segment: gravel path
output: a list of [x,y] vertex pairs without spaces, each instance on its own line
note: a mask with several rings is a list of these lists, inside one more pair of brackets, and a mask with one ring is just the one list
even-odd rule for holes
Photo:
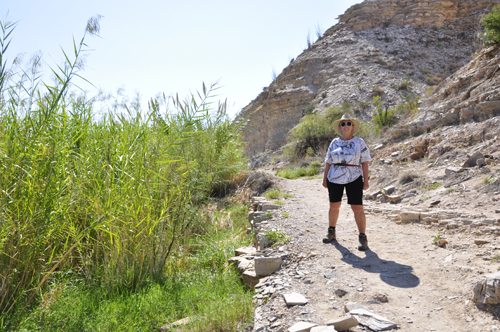
[[[328,204],[327,190],[322,187],[320,179],[306,180],[277,179],[277,186],[295,196],[287,200],[270,224],[284,231],[292,239],[289,243],[274,250],[288,255],[281,269],[267,280],[269,285],[281,285],[256,309],[254,331],[287,331],[289,327],[300,321],[324,325],[331,320],[345,317],[344,305],[350,302],[363,304],[372,312],[395,322],[401,331],[500,331],[498,319],[498,308],[479,308],[471,301],[473,285],[484,274],[498,271],[499,263],[491,263],[490,255],[498,252],[500,246],[495,237],[486,238],[487,244],[475,245],[476,237],[462,232],[445,232],[445,237],[449,244],[444,247],[434,246],[433,240],[440,230],[434,226],[418,224],[398,224],[389,220],[388,215],[367,213],[367,233],[370,249],[365,252],[358,251],[357,231],[351,208],[343,201],[337,226],[337,243],[323,244],[321,240],[325,236],[328,225]],[[287,307],[282,294],[294,292],[304,295],[308,301],[307,305]],[[382,203],[370,201],[365,203],[366,211]],[[405,205],[385,204],[400,210],[408,209]],[[361,331],[366,328],[359,325],[350,331]],[[281,217],[284,212],[289,213],[289,217]],[[347,294],[340,296],[342,290]]]

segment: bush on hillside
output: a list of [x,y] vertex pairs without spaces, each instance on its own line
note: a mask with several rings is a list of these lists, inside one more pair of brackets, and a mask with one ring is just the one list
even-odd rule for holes
[[485,29],[485,33],[479,34],[479,38],[484,42],[486,46],[492,45],[500,43],[500,6],[496,6],[492,8],[492,12],[486,15],[482,18],[481,23]]
[[336,137],[336,133],[333,129],[333,122],[338,119],[341,118],[342,114],[350,109],[350,104],[344,104],[343,106],[334,108],[330,107],[324,113],[307,114],[296,127],[291,130],[289,140],[291,142],[285,149],[285,153],[289,159],[301,159],[309,153],[310,154],[311,149],[316,153],[325,146],[328,146],[332,139]]
[[397,123],[397,119],[395,113],[395,109],[384,107],[385,102],[380,101],[380,96],[375,96],[373,99],[373,103],[375,107],[373,114],[373,120],[376,126],[376,132],[378,133],[381,129],[385,127],[389,127]]
[[[342,106],[331,107],[321,113],[309,114],[304,117],[296,127],[291,130],[288,139],[288,143],[284,149],[284,154],[288,159],[297,161],[305,157],[311,157],[315,154],[317,155],[325,152],[332,140],[338,136],[333,127],[333,121],[341,118],[343,113],[351,114],[353,106],[346,101]],[[376,130],[374,123],[361,121],[359,130],[355,135],[366,140],[375,136]],[[362,106],[356,106],[364,108],[364,102]]]

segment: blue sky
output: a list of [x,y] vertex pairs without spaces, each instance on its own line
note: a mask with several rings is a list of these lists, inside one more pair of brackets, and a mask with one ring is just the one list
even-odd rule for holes
[[[38,51],[43,52],[44,71],[48,73],[49,67],[61,63],[63,58],[61,47],[69,53],[72,49],[72,38],[80,40],[88,19],[97,14],[102,15],[100,38],[88,38],[87,43],[92,50],[88,57],[86,70],[81,74],[98,88],[113,94],[119,88],[124,88],[131,97],[138,92],[143,103],[158,93],[169,95],[177,93],[182,97],[201,89],[202,82],[209,84],[218,81],[217,99],[229,101],[229,114],[233,116],[256,97],[271,82],[273,67],[278,75],[292,58],[296,57],[306,48],[308,31],[314,41],[316,28],[321,27],[323,31],[337,23],[336,18],[351,6],[362,1],[306,0],[199,1],[195,0],[176,1],[144,0],[140,1],[92,0],[81,1],[69,0],[2,0],[0,7],[0,18],[17,22],[7,56],[10,61],[19,53],[25,53],[25,60]],[[80,83],[92,95],[98,92],[96,88]]]

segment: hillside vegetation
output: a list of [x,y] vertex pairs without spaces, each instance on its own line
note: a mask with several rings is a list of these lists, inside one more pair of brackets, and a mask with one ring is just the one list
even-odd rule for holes
[[[1,21],[0,76],[0,297],[0,330],[29,329],[77,331],[86,330],[151,330],[186,316],[191,316],[190,330],[232,330],[237,324],[248,319],[252,295],[242,287],[238,277],[227,267],[227,254],[234,252],[234,247],[249,242],[245,230],[246,208],[236,205],[223,212],[210,204],[210,197],[223,194],[228,185],[244,175],[244,157],[237,131],[226,115],[224,104],[213,105],[210,96],[215,87],[203,87],[202,92],[185,100],[152,99],[145,113],[137,102],[101,100],[76,93],[73,83],[81,71],[88,37],[99,33],[99,17],[90,19],[82,38],[71,53],[64,53],[65,62],[51,71],[55,82],[47,83],[40,80],[40,58],[35,56],[27,69],[16,63],[9,67],[4,56],[15,25]],[[112,107],[101,109],[110,102]]]

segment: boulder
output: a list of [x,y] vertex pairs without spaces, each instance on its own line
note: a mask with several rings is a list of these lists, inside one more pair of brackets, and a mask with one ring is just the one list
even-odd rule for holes
[[253,288],[259,283],[261,276],[258,276],[255,272],[254,270],[250,269],[246,270],[245,270],[242,275],[244,284],[251,288]]
[[378,194],[377,201],[378,201],[382,203],[386,203],[388,200],[387,195],[381,194],[379,196]]
[[250,260],[244,257],[238,256],[237,257],[233,257],[229,259],[229,263],[232,263],[239,273],[243,273],[246,270],[253,268],[253,260]]
[[396,203],[400,202],[403,198],[403,196],[399,195],[390,195],[388,196],[387,197],[388,201],[392,203]]
[[414,160],[418,160],[424,157],[424,153],[419,152],[415,152],[410,154],[410,159]]
[[477,160],[483,158],[484,160],[484,156],[479,152],[476,152],[464,163],[462,167],[473,167],[477,165]]
[[272,246],[272,242],[270,240],[267,236],[265,232],[257,232],[259,233],[254,233],[254,244],[259,250],[263,250],[264,249]]
[[391,195],[393,192],[394,194],[395,188],[396,190],[395,186],[390,186],[383,188],[383,192],[387,195]]
[[401,212],[400,215],[400,219],[402,222],[406,222],[419,221],[420,219],[420,213],[418,212]]
[[282,259],[281,257],[256,257],[254,258],[255,266],[255,271],[257,275],[264,276],[268,276],[281,269]]
[[478,158],[476,161],[476,166],[481,167],[486,165],[486,163],[485,158]]
[[473,301],[478,304],[484,304],[495,305],[500,304],[500,271],[492,274],[486,275],[484,279],[477,281],[477,282],[474,288]]

